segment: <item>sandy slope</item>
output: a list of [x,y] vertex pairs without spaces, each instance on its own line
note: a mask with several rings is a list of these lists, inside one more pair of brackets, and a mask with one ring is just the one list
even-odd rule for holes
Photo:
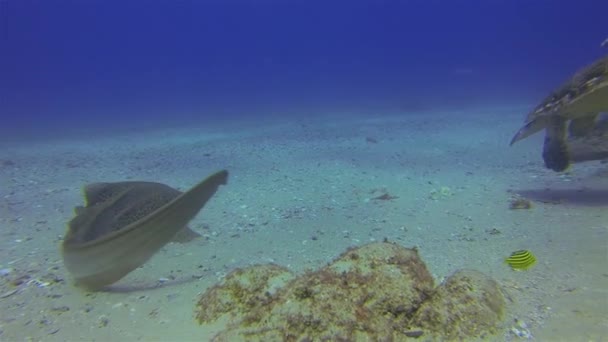
[[[0,340],[208,340],[214,329],[200,326],[193,319],[197,295],[236,267],[273,261],[299,271],[324,264],[350,246],[387,238],[408,247],[416,245],[437,281],[462,267],[475,268],[500,280],[512,300],[503,340],[519,339],[508,332],[515,318],[525,322],[538,341],[608,341],[608,166],[598,163],[576,165],[570,175],[555,174],[542,168],[539,135],[510,148],[507,143],[522,117],[513,109],[497,108],[471,113],[438,113],[434,115],[314,119],[268,123],[259,128],[253,123],[211,125],[88,139],[6,144],[1,148],[0,185],[0,267],[6,274],[0,278],[0,333]],[[221,167],[231,170],[231,181],[190,225],[206,237],[186,245],[170,244],[142,267],[114,286],[113,291],[87,294],[73,287],[57,250],[74,205],[81,204],[80,186],[90,181],[154,180],[184,189]],[[519,249],[531,249],[539,259],[538,266],[527,272],[513,272],[502,262],[504,257]],[[514,193],[521,193],[535,201],[532,210],[508,210],[509,200]],[[387,201],[371,199],[386,192],[399,198]],[[161,285],[159,278],[170,279]]]

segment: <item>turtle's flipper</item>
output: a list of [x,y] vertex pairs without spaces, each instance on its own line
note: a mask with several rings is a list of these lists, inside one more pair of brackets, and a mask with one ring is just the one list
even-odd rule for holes
[[589,135],[593,130],[595,128],[596,120],[600,113],[593,114],[595,115],[590,115],[575,119],[571,120],[571,121],[568,127],[568,132],[570,137],[583,137]]
[[547,116],[542,116],[528,122],[515,134],[510,143],[511,146],[516,142],[525,138],[545,128],[546,124]]
[[570,164],[570,158],[568,148],[566,141],[566,119],[559,117],[552,117],[549,125],[547,126],[543,149],[543,154],[542,154],[546,167],[554,171],[559,172],[566,170]]
[[570,158],[573,163],[588,161],[608,159],[608,118],[600,117],[595,123],[593,130],[589,134],[579,137],[570,136],[568,140],[568,145],[570,154]]

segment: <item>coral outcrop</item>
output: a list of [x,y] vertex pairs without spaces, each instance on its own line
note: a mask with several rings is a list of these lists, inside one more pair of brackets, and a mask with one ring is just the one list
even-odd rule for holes
[[458,270],[442,284],[438,286],[434,294],[417,309],[411,324],[436,337],[432,340],[467,340],[473,337],[484,337],[488,334],[497,333],[498,324],[504,316],[505,302],[502,291],[497,282],[480,272],[472,270]]
[[284,268],[276,265],[259,265],[236,270],[227,276],[222,283],[211,288],[202,295],[197,305],[197,319],[202,324],[216,324],[221,321],[226,327],[214,337],[213,341],[362,341],[441,340],[459,340],[483,337],[496,331],[502,319],[505,302],[498,284],[477,271],[458,271],[438,287],[415,249],[408,249],[392,243],[383,242],[370,244],[348,250],[331,263],[315,272],[309,272],[297,277]]

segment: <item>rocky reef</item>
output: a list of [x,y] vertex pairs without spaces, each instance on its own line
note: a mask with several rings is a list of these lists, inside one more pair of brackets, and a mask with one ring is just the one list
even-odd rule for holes
[[233,271],[219,284],[207,290],[197,303],[197,318],[200,324],[222,324],[226,327],[214,337],[212,341],[368,341],[402,341],[406,340],[438,341],[486,339],[501,328],[505,302],[501,289],[496,282],[477,271],[463,270],[456,272],[440,285],[435,287],[433,278],[420,258],[416,249],[408,249],[393,243],[382,242],[349,249],[328,265],[316,271],[296,276],[283,267],[275,265],[259,265]]

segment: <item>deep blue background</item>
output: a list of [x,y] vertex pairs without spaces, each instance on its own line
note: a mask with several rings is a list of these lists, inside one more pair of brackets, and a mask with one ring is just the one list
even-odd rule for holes
[[608,1],[517,0],[487,1],[422,0],[418,1],[324,1],[318,0],[298,1],[278,0],[118,1],[90,0],[58,1],[0,0],[0,77],[2,133],[60,132],[67,127],[136,126],[141,123],[174,124],[190,121],[204,122],[218,118],[239,120],[241,116],[323,115],[331,112],[361,114],[400,113],[493,106],[534,104],[578,68],[607,52],[598,46],[608,35]]

